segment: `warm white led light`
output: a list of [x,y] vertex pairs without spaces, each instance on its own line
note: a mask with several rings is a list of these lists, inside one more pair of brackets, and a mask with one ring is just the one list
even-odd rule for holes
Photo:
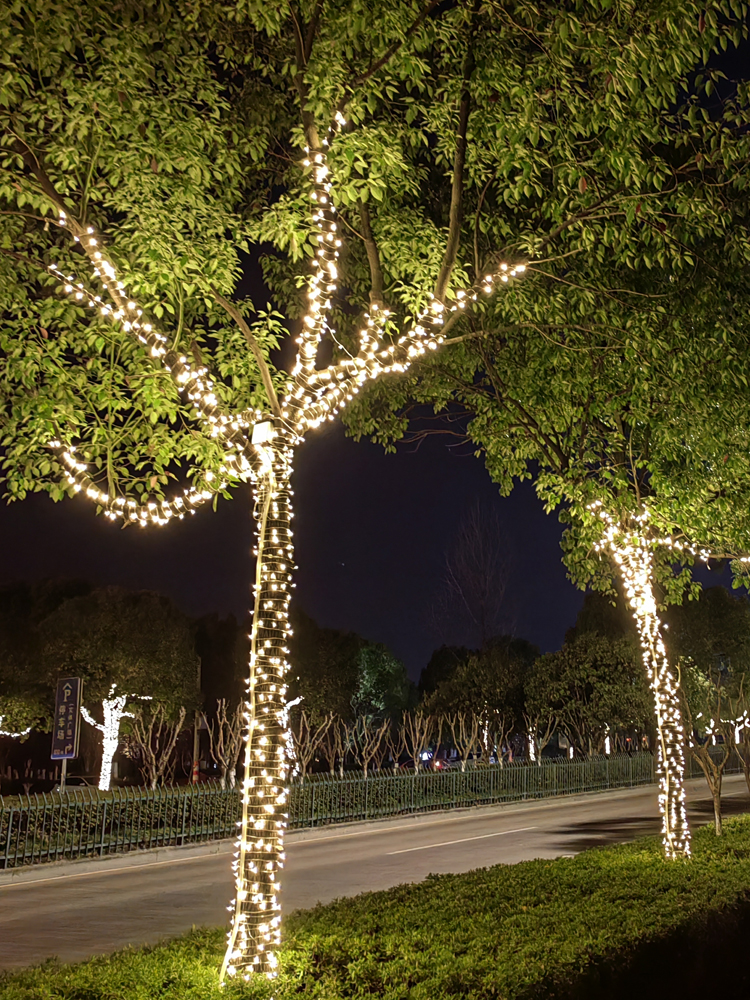
[[[276,975],[281,919],[280,889],[288,790],[289,746],[286,674],[288,667],[289,605],[294,563],[290,477],[294,452],[307,430],[333,419],[366,383],[386,374],[404,372],[419,358],[443,344],[442,328],[458,307],[471,308],[481,292],[489,295],[524,272],[525,264],[502,264],[475,287],[456,291],[450,305],[432,298],[408,329],[394,340],[391,313],[374,305],[364,317],[357,354],[319,371],[316,366],[319,343],[325,334],[336,336],[328,321],[338,277],[339,235],[325,149],[344,120],[338,113],[321,150],[306,149],[304,164],[313,178],[310,204],[317,245],[308,291],[308,308],[301,325],[297,353],[286,395],[279,400],[281,417],[253,410],[237,414],[224,412],[207,369],[168,349],[166,336],[144,319],[136,299],[129,297],[92,226],[85,231],[61,212],[58,224],[69,229],[90,260],[95,277],[110,296],[111,305],[53,264],[49,270],[58,277],[65,291],[103,313],[164,366],[210,435],[223,445],[225,477],[253,481],[258,538],[248,694],[243,710],[246,723],[242,806],[232,923],[221,976]],[[72,490],[100,505],[107,517],[142,526],[163,525],[186,515],[227,487],[226,482],[207,471],[202,482],[171,500],[140,501],[107,493],[94,482],[71,446],[59,440],[50,442]],[[102,726],[87,718],[102,731],[111,764],[125,701]]]

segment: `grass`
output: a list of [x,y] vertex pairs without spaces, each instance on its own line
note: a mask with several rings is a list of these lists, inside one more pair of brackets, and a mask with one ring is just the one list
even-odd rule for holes
[[0,1000],[209,1000],[245,998],[319,1000],[443,1000],[548,1000],[552,998],[594,998],[626,995],[652,996],[642,982],[657,982],[651,966],[657,965],[663,976],[681,976],[699,992],[669,990],[665,996],[699,996],[701,970],[720,944],[747,937],[750,896],[750,816],[726,821],[724,837],[717,839],[708,827],[697,831],[692,861],[664,863],[656,838],[585,852],[574,858],[499,866],[458,875],[432,876],[420,883],[367,894],[292,914],[286,919],[280,978],[272,985],[262,982],[218,988],[217,971],[223,953],[224,931],[199,930],[161,946],[118,953],[68,967],[52,963],[0,978]]

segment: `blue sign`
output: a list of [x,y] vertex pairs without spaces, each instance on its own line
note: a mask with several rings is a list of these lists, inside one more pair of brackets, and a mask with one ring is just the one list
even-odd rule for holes
[[63,760],[76,758],[78,754],[80,727],[80,710],[82,690],[82,683],[80,678],[67,678],[58,680],[56,693],[55,712],[53,724],[51,756],[52,760]]

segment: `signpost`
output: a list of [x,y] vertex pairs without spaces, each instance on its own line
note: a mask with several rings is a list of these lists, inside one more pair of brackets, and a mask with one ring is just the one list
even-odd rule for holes
[[82,685],[80,678],[65,678],[58,680],[56,693],[55,712],[52,737],[51,759],[62,761],[61,772],[60,791],[64,792],[67,770],[67,760],[76,758],[78,754],[80,729],[80,712]]

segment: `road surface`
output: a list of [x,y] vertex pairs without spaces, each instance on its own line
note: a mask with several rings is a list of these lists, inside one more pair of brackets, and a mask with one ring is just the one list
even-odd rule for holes
[[[289,837],[284,902],[287,911],[336,898],[423,879],[428,873],[459,872],[494,864],[574,854],[589,847],[630,839],[659,830],[655,786],[624,791],[409,818],[378,824],[293,834]],[[220,925],[228,920],[227,907],[232,891],[230,852],[184,857],[104,871],[51,870],[49,877],[21,884],[0,885],[0,968],[20,968],[56,956],[67,963],[130,945],[152,943],[181,934],[195,925]],[[703,779],[687,783],[692,822],[708,822],[712,814]],[[725,813],[745,811],[749,804],[744,778],[737,776],[725,780]]]

